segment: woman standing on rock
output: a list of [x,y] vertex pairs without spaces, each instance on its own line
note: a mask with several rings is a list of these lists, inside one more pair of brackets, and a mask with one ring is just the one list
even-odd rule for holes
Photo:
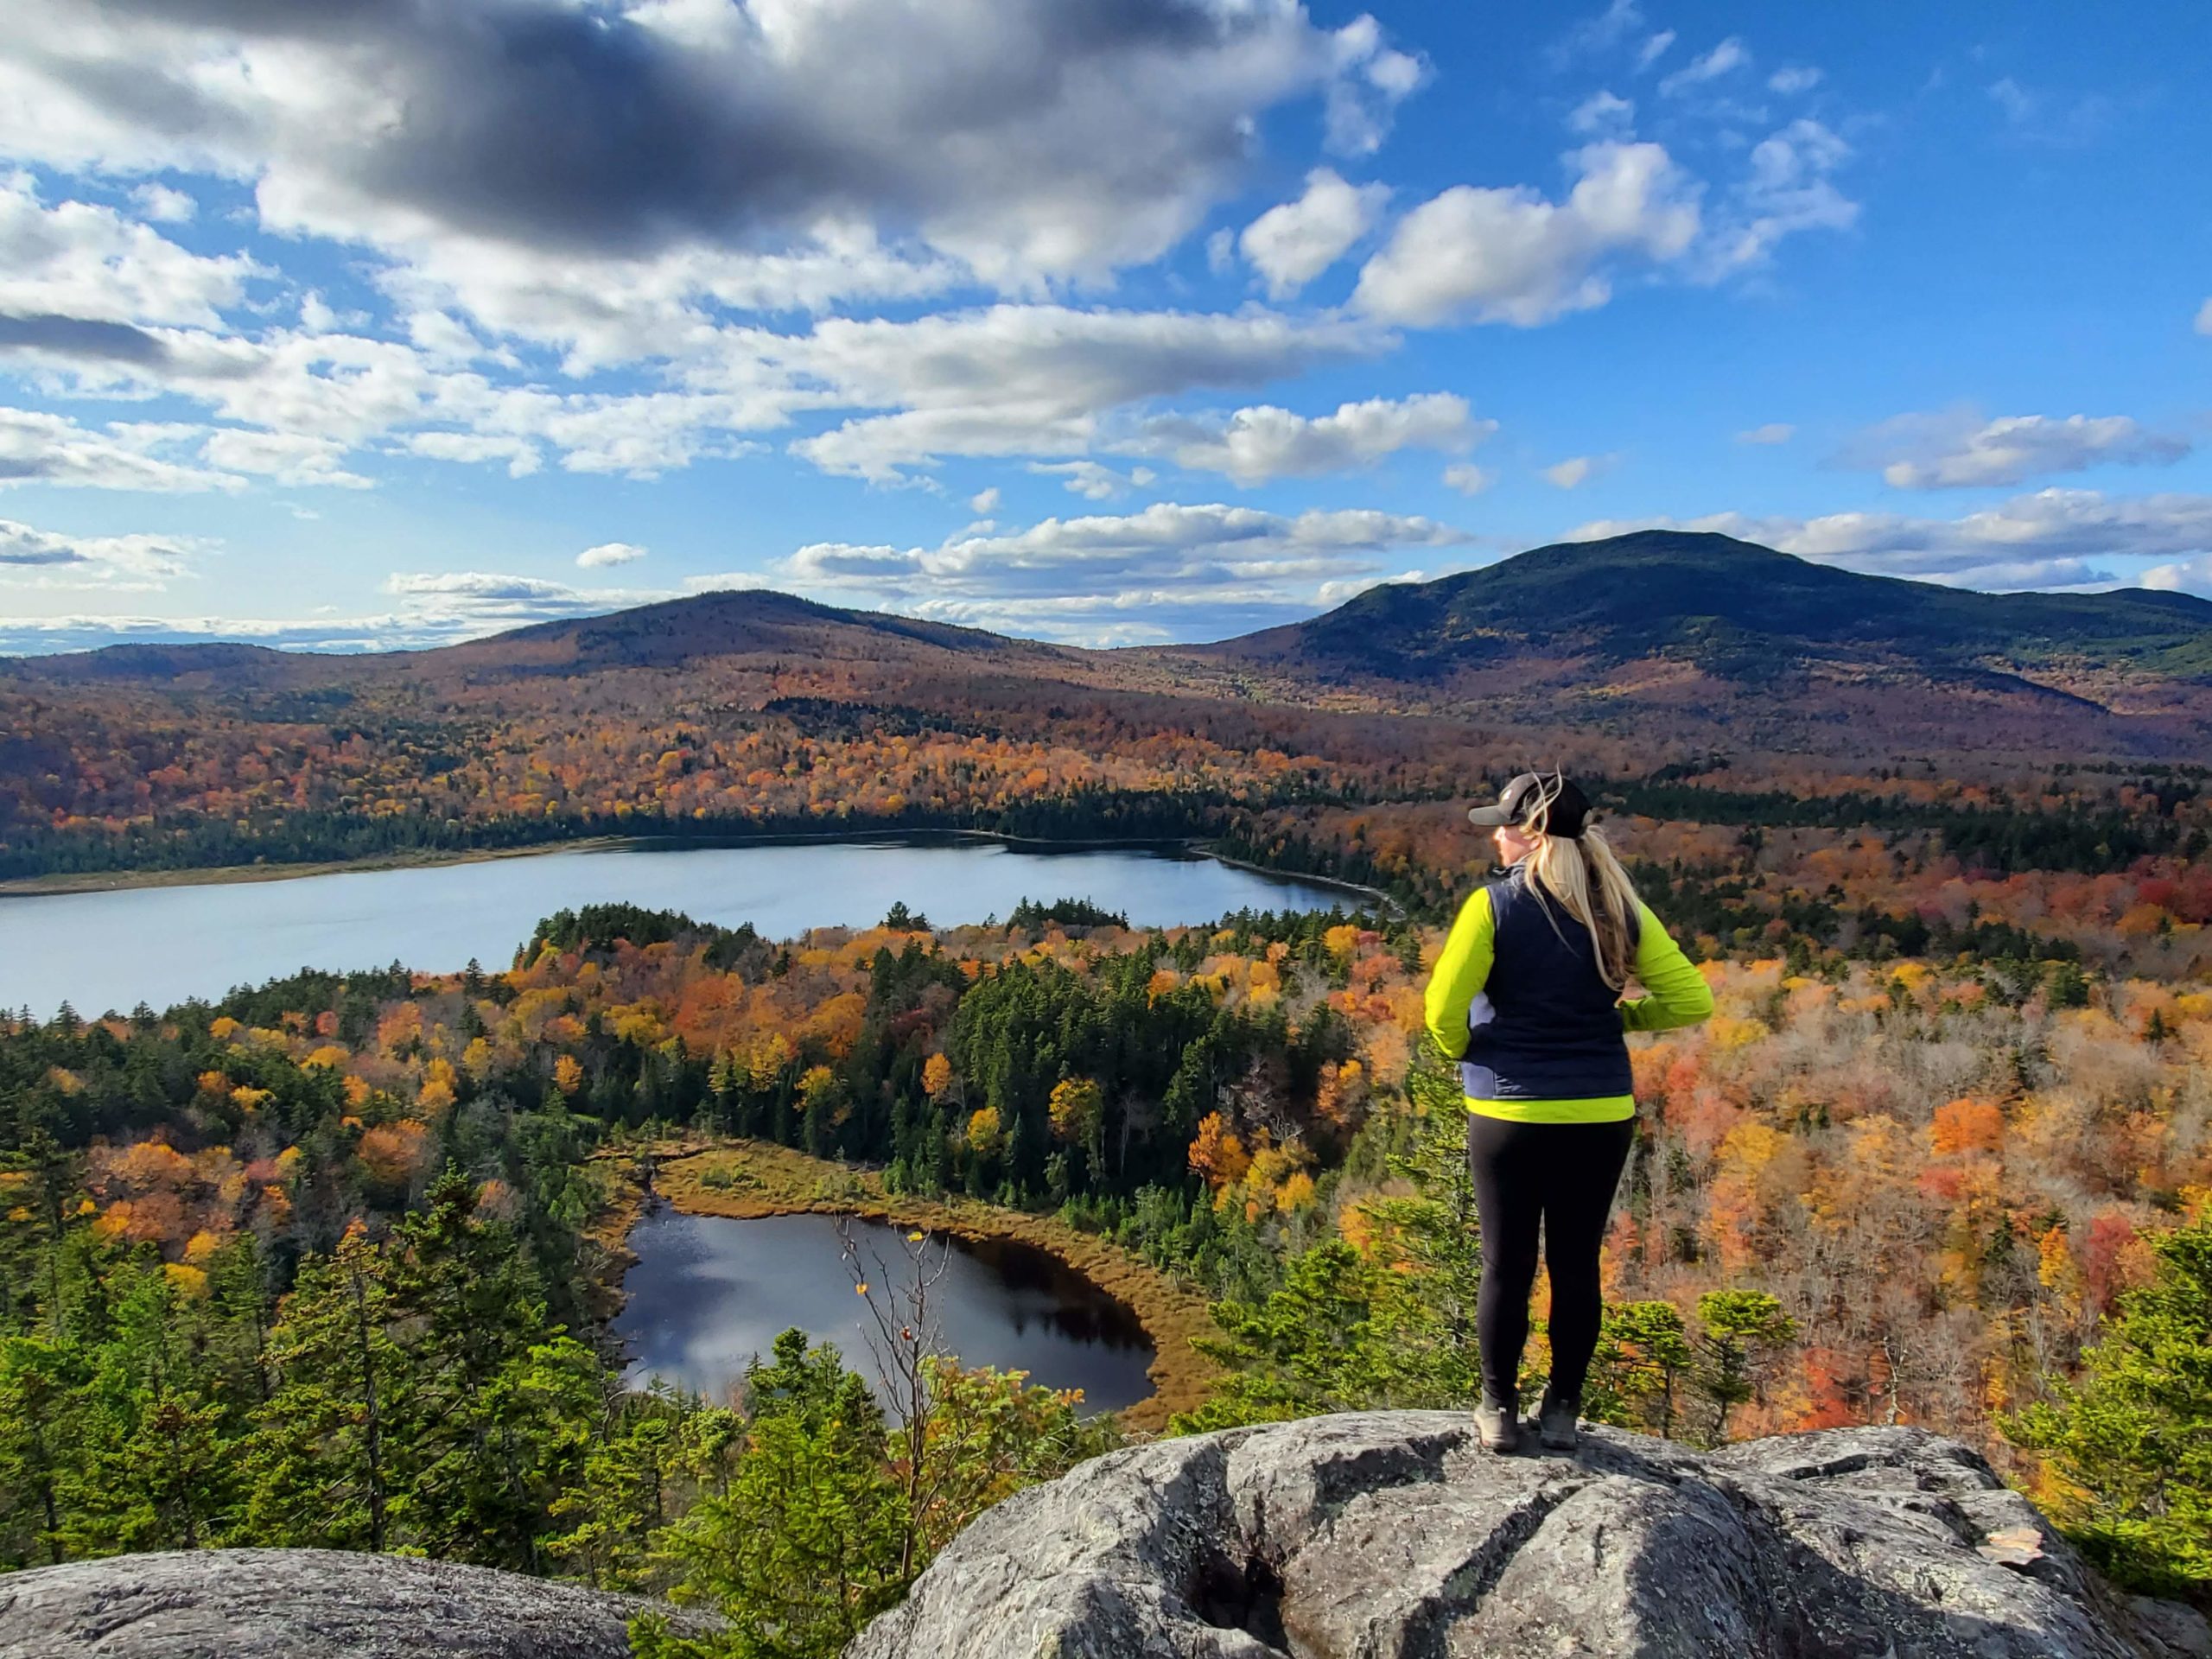
[[[1483,1389],[1477,1424],[1484,1447],[1509,1452],[1520,1442],[1517,1382],[1541,1236],[1550,1286],[1551,1373],[1536,1423],[1541,1445],[1560,1451],[1574,1447],[1582,1388],[1600,1329],[1599,1255],[1610,1207],[1635,1134],[1632,1075],[1624,1033],[1696,1025],[1713,1012],[1711,989],[1636,893],[1576,785],[1560,774],[1516,776],[1494,805],[1470,810],[1471,822],[1491,829],[1504,874],[1477,889],[1459,912],[1426,991],[1426,1026],[1446,1055],[1460,1062],[1484,1258],[1477,1318]],[[1649,995],[1624,995],[1631,972]]]

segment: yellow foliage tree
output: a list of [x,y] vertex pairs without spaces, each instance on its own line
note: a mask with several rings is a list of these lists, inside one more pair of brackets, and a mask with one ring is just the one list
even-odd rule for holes
[[1251,1159],[1240,1138],[1231,1130],[1224,1115],[1217,1111],[1202,1117],[1188,1151],[1188,1164],[1217,1192],[1241,1181],[1250,1166]]
[[1085,1141],[1098,1121],[1103,1100],[1098,1084],[1090,1078],[1066,1078],[1056,1084],[1048,1101],[1048,1110],[1054,1136],[1062,1142],[1073,1143]]
[[990,1159],[998,1156],[1003,1147],[1005,1136],[999,1114],[995,1108],[984,1107],[972,1114],[966,1127],[966,1139],[970,1150],[981,1158]]
[[948,1058],[943,1053],[935,1053],[929,1056],[924,1065],[922,1080],[926,1093],[932,1101],[943,1102],[952,1089],[955,1080],[953,1069]]

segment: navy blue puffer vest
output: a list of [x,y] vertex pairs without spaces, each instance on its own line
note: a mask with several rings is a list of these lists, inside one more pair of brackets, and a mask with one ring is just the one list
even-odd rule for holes
[[1589,1099],[1629,1095],[1633,1081],[1616,992],[1601,977],[1588,930],[1548,899],[1517,866],[1488,885],[1494,922],[1493,961],[1484,990],[1470,1010],[1470,1040],[1460,1068],[1465,1092],[1470,1099],[1509,1101]]

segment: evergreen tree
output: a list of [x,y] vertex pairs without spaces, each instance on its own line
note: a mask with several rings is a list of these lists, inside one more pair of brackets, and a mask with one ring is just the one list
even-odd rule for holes
[[1681,1312],[1667,1301],[1648,1300],[1605,1309],[1585,1404],[1585,1414],[1592,1420],[1648,1429],[1663,1438],[1674,1437],[1679,1388],[1696,1357]]
[[406,1217],[395,1230],[390,1264],[391,1309],[407,1360],[409,1470],[397,1509],[410,1542],[435,1557],[528,1570],[538,1564],[537,1541],[550,1502],[567,1484],[583,1447],[581,1425],[597,1419],[599,1406],[591,1356],[550,1321],[534,1274],[510,1226],[479,1216],[475,1185],[450,1168],[430,1188],[424,1208]]
[[1220,1335],[1194,1339],[1196,1345],[1229,1368],[1212,1395],[1196,1411],[1177,1414],[1170,1423],[1173,1433],[1195,1433],[1252,1422],[1276,1421],[1385,1404],[1391,1357],[1374,1318],[1376,1300],[1386,1293],[1378,1268],[1351,1245],[1333,1237],[1311,1247],[1286,1263],[1283,1284],[1257,1303],[1231,1300],[1217,1303],[1212,1311]]
[[1410,1196],[1370,1198],[1366,1205],[1388,1268],[1379,1281],[1373,1313],[1386,1395],[1393,1402],[1410,1406],[1471,1407],[1481,1389],[1475,1323],[1482,1268],[1480,1233],[1466,1147],[1466,1117],[1457,1078],[1445,1065],[1440,1055],[1424,1045],[1408,1084],[1417,1109],[1406,1150],[1389,1155],[1389,1167],[1412,1185]]
[[2150,1592],[2203,1599],[2212,1589],[2212,1213],[2151,1242],[2156,1262],[2153,1283],[2122,1294],[2098,1343],[2084,1353],[2084,1377],[2079,1385],[2056,1384],[2051,1398],[2005,1421],[2005,1431],[2018,1444],[2043,1453],[2051,1478],[2047,1501],[2070,1537],[2118,1583]]
[[1704,1334],[1696,1344],[1692,1379],[1694,1387],[1712,1408],[1709,1440],[1715,1445],[1726,1441],[1728,1416],[1735,1407],[1756,1397],[1765,1363],[1796,1336],[1796,1322],[1783,1311],[1778,1300],[1767,1293],[1744,1289],[1724,1289],[1704,1294],[1697,1306]]
[[0,1567],[17,1567],[39,1563],[58,1564],[64,1559],[62,1486],[69,1466],[69,1411],[75,1376],[72,1355],[61,1344],[35,1338],[19,1336],[0,1339]]
[[900,1570],[905,1519],[901,1490],[887,1467],[885,1420],[861,1377],[845,1370],[834,1346],[809,1347],[804,1333],[789,1330],[777,1338],[771,1363],[754,1362],[746,1375],[750,1420],[727,1494],[707,1497],[664,1535],[664,1554],[676,1577],[676,1599],[711,1603],[730,1621],[728,1635],[711,1638],[683,1637],[649,1618],[633,1625],[633,1649],[641,1659],[832,1659],[868,1620],[904,1594],[907,1580]]
[[305,1259],[294,1288],[283,1302],[267,1351],[276,1379],[271,1397],[258,1413],[254,1458],[257,1476],[249,1510],[249,1529],[257,1542],[381,1551],[391,1542],[390,1497],[410,1458],[408,1431],[416,1408],[405,1357],[389,1332],[392,1306],[386,1260],[358,1224],[345,1233],[334,1256]]

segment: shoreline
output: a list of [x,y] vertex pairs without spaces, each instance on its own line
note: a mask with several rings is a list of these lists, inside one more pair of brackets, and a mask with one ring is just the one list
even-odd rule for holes
[[0,898],[64,895],[153,888],[245,884],[350,874],[436,868],[565,853],[707,849],[796,845],[886,843],[925,846],[932,842],[982,842],[1018,849],[1072,852],[1135,849],[1179,852],[1273,879],[1363,896],[1376,906],[1395,912],[1400,907],[1386,893],[1339,879],[1276,869],[1212,851],[1203,837],[1044,838],[969,829],[784,832],[730,836],[597,836],[502,848],[393,854],[367,858],[164,869],[66,873],[0,879]]
[[[643,1149],[655,1162],[652,1192],[678,1213],[745,1219],[804,1213],[850,1215],[950,1234],[969,1240],[1007,1240],[1042,1250],[1128,1308],[1154,1345],[1151,1395],[1113,1414],[1132,1434],[1155,1435],[1165,1430],[1170,1414],[1201,1405],[1222,1369],[1191,1345],[1191,1337],[1214,1332],[1207,1297],[1099,1236],[1081,1232],[1053,1217],[1007,1210],[963,1197],[933,1199],[887,1193],[879,1170],[816,1160],[797,1150],[762,1141],[683,1141]],[[624,1304],[621,1281],[636,1261],[626,1237],[645,1211],[646,1193],[626,1166],[613,1198],[586,1231],[610,1255],[609,1269],[599,1281],[608,1319]],[[741,1173],[748,1185],[717,1188],[705,1184],[706,1171],[718,1167]],[[639,1152],[598,1152],[594,1158],[631,1165]]]
[[340,874],[474,863],[569,851],[616,850],[638,838],[611,836],[587,837],[518,847],[391,855],[357,860],[338,860],[166,869],[70,873],[0,879],[0,898],[47,896],[163,887],[237,885]]

